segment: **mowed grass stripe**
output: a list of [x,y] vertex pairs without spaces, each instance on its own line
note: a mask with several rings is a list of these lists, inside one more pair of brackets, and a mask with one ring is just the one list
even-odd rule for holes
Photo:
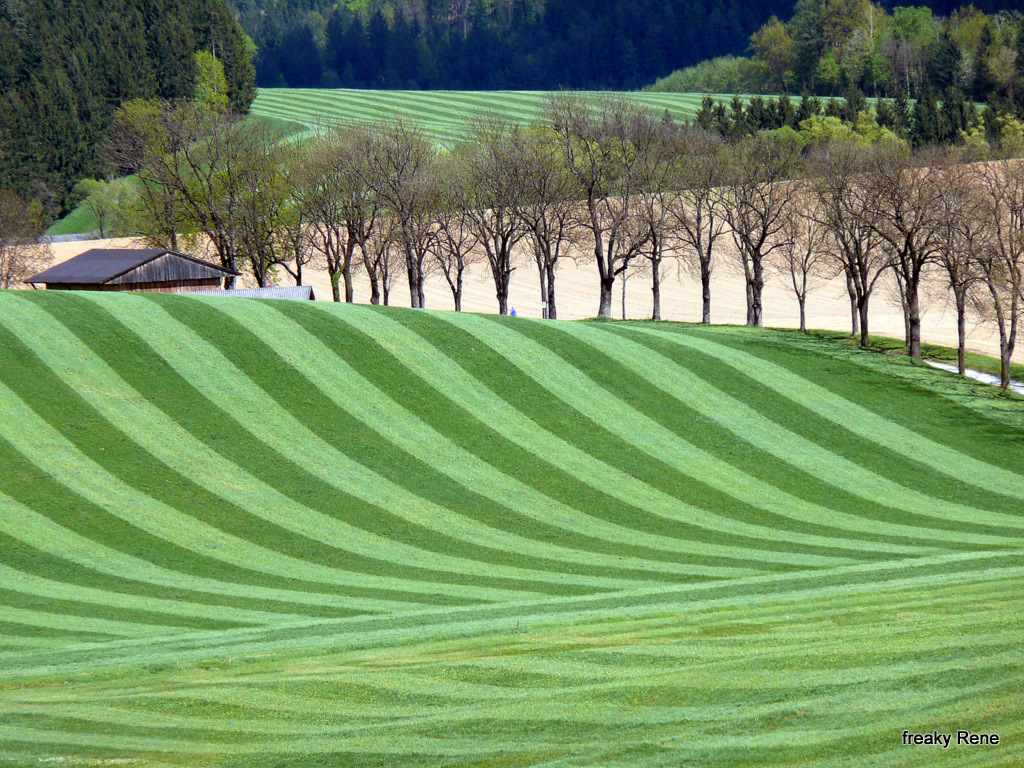
[[986,579],[1024,579],[1024,552],[945,556],[852,566],[799,573],[764,576],[608,595],[552,599],[527,603],[477,607],[445,608],[264,627],[197,633],[168,640],[123,641],[99,647],[70,648],[61,653],[29,652],[6,658],[6,666],[0,668],[0,678],[12,679],[64,670],[67,674],[91,670],[98,666],[172,665],[223,656],[258,659],[274,654],[322,653],[331,650],[374,649],[421,640],[440,641],[472,632],[484,635],[507,632],[512,614],[531,626],[612,616],[622,611],[637,614],[680,609],[714,611],[768,604],[789,598],[810,605],[829,599],[849,600],[858,595],[891,594],[898,589],[934,589],[949,585],[971,584]]
[[[35,356],[23,348],[21,358],[31,366],[31,377],[12,379],[41,412],[53,419],[47,426],[13,396],[4,397],[0,388],[0,406],[13,419],[30,427],[28,435],[11,436],[21,441],[14,450],[32,458],[11,457],[11,465],[21,465],[24,484],[60,523],[78,531],[79,515],[70,515],[52,500],[66,498],[73,486],[97,509],[112,513],[85,534],[155,562],[189,562],[188,569],[200,575],[230,575],[237,579],[252,571],[254,583],[267,586],[305,588],[318,593],[335,593],[368,607],[405,606],[422,587],[419,581],[403,582],[400,590],[383,591],[380,577],[362,578],[356,572],[328,569],[314,560],[307,561],[261,546],[274,529],[268,524],[258,524],[248,512],[223,502],[158,462],[81,400],[80,396],[41,364],[31,365]],[[36,493],[34,486],[54,487],[53,477],[39,472],[49,467],[63,480],[59,488]],[[431,588],[420,598],[435,603],[436,596]],[[278,532],[288,546],[291,532]],[[201,546],[208,552],[194,553],[193,546]],[[140,543],[147,545],[143,551],[132,549]]]
[[[437,391],[427,393],[435,408],[449,406],[431,420],[477,445],[495,447],[488,454],[489,464],[430,426],[421,417],[426,404],[418,398],[404,396],[399,400],[388,396],[331,349],[343,343],[349,356],[372,360],[377,372],[367,370],[367,375],[389,380],[396,368],[362,333],[315,315],[304,317],[301,326],[268,304],[235,302],[217,304],[218,310],[229,314],[252,329],[265,344],[279,351],[284,359],[330,400],[407,452],[464,486],[477,489],[516,513],[547,524],[538,531],[541,536],[551,536],[551,526],[578,534],[574,546],[590,549],[596,544],[603,553],[614,554],[620,566],[663,570],[684,575],[733,576],[751,574],[751,570],[694,565],[678,557],[689,549],[674,540],[645,536],[631,529],[613,525],[570,508],[505,473],[508,464],[524,458],[493,441],[502,439],[493,429],[450,408],[449,398]],[[299,343],[305,351],[302,356],[287,355],[288,345]],[[660,558],[653,562],[641,559],[653,555]],[[652,548],[633,550],[636,543]],[[543,464],[534,471],[548,473]]]
[[[589,563],[601,566],[609,561],[573,550],[557,548],[543,541],[533,542],[516,534],[521,533],[534,533],[526,527],[532,523],[544,539],[558,541],[553,534],[557,534],[558,530],[548,525],[530,520],[520,521],[516,510],[505,507],[497,513],[490,516],[486,521],[489,526],[498,526],[511,529],[515,534],[496,541],[494,546],[518,547],[528,552],[545,555],[557,563],[561,563],[564,570],[571,572],[575,570],[572,562],[574,558],[583,562],[587,562],[583,557],[589,557]],[[474,541],[487,542],[489,538],[494,541],[493,532],[499,529],[477,525],[466,525],[457,517],[446,517],[447,509],[437,508],[433,510],[427,509],[423,519],[423,525],[432,525],[440,529],[457,533],[460,526],[469,530],[466,539],[467,555],[474,555]],[[258,392],[247,391],[243,385],[239,385],[234,388],[240,401],[245,401],[246,405],[254,409],[266,423],[267,430],[275,435],[286,432],[285,426],[275,424],[269,412],[272,403],[283,401],[279,398],[268,399],[263,403],[258,402],[262,398],[270,398],[262,390]],[[290,415],[301,419],[304,427],[311,430],[305,444],[313,447],[320,437],[311,431],[318,430],[317,422],[322,421],[323,413],[331,413],[337,419],[337,410],[342,404],[333,401],[329,403],[322,403],[323,407],[315,407],[320,404],[314,403],[313,412],[303,412],[293,408]],[[279,358],[273,347],[267,345],[253,337],[251,347],[259,366],[269,366],[277,371],[286,361]],[[668,576],[657,574],[653,575],[626,571],[627,567],[649,566],[645,563],[632,561],[619,556],[616,561],[616,565],[607,569],[593,570],[594,574],[618,576],[629,575],[635,577],[656,578],[660,580]],[[183,367],[188,365],[189,356],[173,352],[168,345],[163,345],[161,354],[175,365],[179,373],[184,373]],[[482,513],[476,492],[470,493],[464,485],[459,485],[470,498],[470,506],[465,509],[466,514],[476,517]],[[357,411],[347,403],[346,407],[354,421],[343,429],[345,438],[351,440],[356,430],[355,423],[364,424],[366,422],[358,418]],[[213,360],[211,354],[204,354],[205,376],[212,376]],[[189,333],[183,328],[178,328],[171,334],[164,338],[181,338]],[[269,308],[260,315],[252,318],[262,325],[269,321],[266,312],[273,312]],[[369,482],[384,483],[380,476],[368,475]],[[401,461],[406,461],[410,454],[401,452],[400,445],[397,452]],[[399,498],[396,504],[406,507],[411,506],[409,501]],[[328,454],[335,449],[330,444],[324,442],[324,449]],[[301,386],[307,391],[311,390],[310,381],[296,385]],[[221,407],[232,408],[232,404],[221,398]],[[193,339],[186,346],[190,349],[195,349],[195,343]],[[526,560],[525,563],[536,567],[537,563]],[[216,310],[227,312],[229,307],[222,304],[223,309]],[[438,518],[438,523],[430,520],[430,516]],[[336,465],[342,462],[336,460],[329,463]],[[253,370],[258,366],[250,365],[248,370]],[[240,419],[245,418],[236,412],[235,416]],[[505,562],[516,562],[511,557]],[[253,307],[259,309],[260,305],[253,303]],[[578,541],[571,541],[567,543],[576,545]],[[551,562],[545,563],[550,570]],[[160,321],[156,320],[155,325],[160,326]],[[380,407],[379,403],[370,407]],[[362,455],[358,451],[353,456]],[[436,473],[441,468],[433,468]],[[587,538],[579,538],[586,543]],[[414,502],[416,497],[409,497]],[[389,443],[384,442],[385,449]],[[466,515],[465,520],[472,519]],[[408,509],[405,514],[410,515]]]
[[[934,498],[933,504],[942,505],[950,502],[1001,513],[1006,510],[1006,498],[957,481],[924,464],[856,434],[832,421],[825,420],[811,410],[737,369],[724,366],[711,355],[679,342],[680,330],[672,334],[650,333],[645,329],[626,326],[616,326],[610,330],[670,359],[681,367],[702,377],[710,384],[769,420],[897,485]],[[832,379],[839,375],[860,377],[856,369],[823,359],[820,365],[827,366]],[[915,403],[915,412],[933,411],[933,401],[924,402],[920,392],[915,389],[905,389],[909,399]],[[881,386],[882,382],[876,379],[871,384]],[[826,472],[833,468],[827,465],[822,468]],[[728,334],[720,333],[716,338],[723,338]],[[909,402],[902,407],[910,409]]]
[[[366,605],[361,599],[321,592],[286,590],[273,587],[273,577],[263,577],[264,584],[257,587],[244,582],[245,571],[234,575],[235,580],[215,580],[201,575],[201,571],[188,572],[190,551],[185,558],[166,561],[182,570],[166,568],[99,542],[96,533],[110,530],[119,531],[120,518],[114,518],[99,527],[86,527],[82,535],[72,530],[95,510],[66,493],[60,499],[71,504],[72,516],[65,519],[67,527],[1,493],[0,506],[5,511],[0,517],[0,542],[7,544],[0,552],[3,561],[30,567],[33,573],[57,580],[65,579],[75,584],[88,584],[117,593],[151,597],[182,596],[191,601],[220,606],[242,606],[267,611],[277,610],[285,614],[296,612],[306,617],[336,618],[366,613]],[[28,501],[46,500],[51,490],[45,483],[53,481],[43,474],[29,478],[33,491],[39,493]],[[167,545],[159,549],[158,562],[177,554],[174,547]],[[142,532],[129,530],[130,534],[121,540],[134,542],[147,536]]]
[[[264,625],[290,620],[300,620],[309,617],[298,613],[285,614],[243,609],[223,604],[211,606],[203,602],[182,599],[172,600],[140,594],[127,594],[83,586],[75,582],[41,578],[0,564],[0,584],[6,585],[2,603],[19,607],[30,607],[26,601],[56,599],[61,605],[61,612],[73,613],[91,606],[94,611],[115,610],[120,612],[131,611],[144,612],[140,621],[146,622],[145,616],[169,621],[178,616],[190,619],[188,626],[203,629],[212,629],[240,626]],[[120,620],[127,620],[123,615],[116,615]],[[196,621],[206,621],[205,627]]]
[[[998,756],[1008,765],[1022,752],[1013,739],[1022,727],[1011,715],[1024,701],[1011,635],[990,622],[1019,615],[1021,592],[982,578],[963,585],[953,599],[930,601],[931,590],[908,586],[897,591],[898,602],[911,605],[925,597],[930,622],[922,615],[888,611],[887,594],[860,595],[845,605],[838,595],[833,616],[858,616],[863,621],[837,624],[827,614],[809,621],[801,610],[813,602],[782,599],[751,615],[745,606],[723,613],[689,611],[667,617],[663,614],[533,628],[524,633],[465,638],[448,645],[439,668],[436,643],[399,647],[375,656],[375,666],[358,673],[353,686],[358,692],[363,680],[383,676],[418,692],[417,677],[442,694],[441,715],[404,718],[377,708],[388,698],[364,691],[344,707],[367,715],[348,727],[328,711],[319,726],[308,705],[295,706],[297,736],[245,748],[222,734],[245,728],[261,706],[247,714],[238,699],[239,689],[275,690],[314,693],[319,679],[325,697],[306,695],[298,699],[323,705],[344,693],[351,670],[364,664],[365,652],[320,659],[317,675],[293,677],[288,661],[273,662],[279,673],[264,669],[223,671],[231,681],[229,703],[216,703],[223,681],[191,675],[183,682],[199,695],[177,734],[188,737],[177,754],[200,754],[219,745],[242,760],[273,757],[303,766],[299,747],[304,744],[309,763],[346,748],[346,760],[415,759],[428,744],[435,760],[453,760],[482,745],[491,761],[516,754],[507,737],[515,734],[527,748],[557,750],[594,763],[610,746],[643,758],[653,740],[668,747],[657,754],[673,764],[707,764],[826,765],[843,754],[844,739],[857,739],[857,753],[869,759],[893,749],[893,721],[911,728],[983,727],[1007,736]],[[608,653],[620,659],[607,680],[553,688],[529,687],[523,699],[495,697],[495,686],[460,683],[457,675],[483,658],[513,679],[524,653],[570,659]],[[94,688],[95,709],[76,704],[77,719],[51,720],[55,731],[34,728],[37,754],[69,739],[44,740],[47,733],[86,728],[80,740],[102,744],[87,727],[93,717],[109,721],[106,749],[143,755],[153,745],[144,725],[132,725],[121,739],[116,727],[124,721],[144,724],[148,706],[135,710],[133,698],[107,705],[97,684],[77,683],[23,708],[56,713],[64,695]],[[650,673],[646,638],[651,622],[662,635],[655,645],[688,646],[691,656],[684,663]],[[933,621],[957,615],[945,660],[920,663],[934,647]],[[891,655],[880,663],[863,664],[863,651],[878,647],[872,636],[879,616],[886,616]],[[837,693],[832,691],[834,659],[829,649],[855,648],[840,665],[847,670]],[[993,608],[972,620],[960,610],[975,592]],[[992,653],[989,635],[1005,634],[1008,650]],[[764,648],[760,635],[746,629],[752,619],[775,641]],[[23,740],[33,734],[34,724],[10,728]],[[964,665],[963,648],[982,648]],[[216,699],[204,713],[203,696]],[[622,634],[640,641],[623,645]]]
[[[829,517],[830,509],[808,504],[770,484],[740,472],[696,445],[703,438],[700,432],[685,440],[610,392],[574,366],[592,364],[585,352],[579,361],[563,359],[546,347],[490,320],[467,316],[448,321],[457,324],[481,342],[493,333],[492,348],[505,358],[507,369],[522,378],[530,378],[532,386],[541,388],[543,399],[558,399],[562,408],[593,425],[592,431],[604,438],[603,442],[620,445],[617,451],[605,449],[609,463],[614,455],[641,455],[651,465],[663,467],[678,478],[672,483],[663,482],[665,490],[682,485],[688,490],[687,497],[700,499],[703,505],[749,522],[777,529],[798,531],[826,537],[833,554],[872,542],[893,543],[891,537],[840,528]],[[574,392],[586,392],[585,407],[578,410],[572,405]],[[883,553],[861,549],[861,557],[883,557]],[[793,507],[804,508],[800,518],[791,516]],[[525,355],[540,359],[533,365],[526,364]],[[539,324],[528,333],[543,332]],[[816,510],[820,521],[812,515]]]
[[[446,391],[448,380],[460,380],[458,408],[470,410],[479,421],[502,425],[501,439],[507,439],[550,464],[617,500],[683,526],[681,532],[694,523],[706,528],[770,539],[828,546],[835,543],[832,538],[782,531],[719,516],[694,507],[672,482],[666,483],[667,493],[639,480],[643,465],[629,463],[624,470],[603,461],[592,452],[588,454],[568,442],[577,431],[575,422],[564,439],[541,427],[545,419],[525,407],[531,398],[542,402],[547,409],[553,401],[540,395],[530,397],[533,382],[518,380],[501,358],[488,358],[486,349],[462,337],[454,329],[440,342],[456,356],[463,341],[471,351],[461,367],[438,348],[391,319],[393,315],[347,307],[338,317],[346,323],[356,326],[413,372],[438,391]],[[860,545],[871,551],[909,552],[922,550],[880,543]],[[484,388],[474,377],[486,378],[493,368],[501,371],[490,385],[494,391]],[[709,547],[708,551],[729,554],[729,549],[703,540],[698,546]],[[628,451],[610,453],[620,465],[623,457],[630,458]],[[756,556],[768,560],[778,556],[762,549]],[[599,515],[604,504],[589,507]],[[999,538],[991,537],[993,546],[1003,543]],[[750,547],[735,547],[739,552]],[[517,392],[528,396],[519,399]]]
[[[331,465],[351,484],[381,483],[381,479],[372,475],[362,476],[345,468],[345,458],[340,454],[332,456],[334,449],[327,444],[317,445],[318,438],[310,432],[300,431],[298,435],[289,434],[290,426],[274,421],[276,401],[268,398],[237,370],[229,370],[225,378],[218,380],[217,352],[213,348],[204,350],[202,340],[191,337],[189,329],[179,326],[168,316],[162,324],[159,309],[150,305],[144,309],[153,316],[153,325],[164,330],[169,338],[185,338],[184,345],[192,354],[179,355],[165,344],[163,353],[172,355],[179,366],[187,366],[197,353],[203,360],[202,366],[209,384],[208,396],[233,413],[225,413],[221,423],[236,418],[249,421],[249,431],[237,436],[251,442],[257,439],[253,430],[262,430],[268,434],[268,450],[275,450],[273,443],[281,444],[277,436],[290,437],[295,445],[303,445],[303,452],[317,453],[316,458],[307,457],[309,464],[315,464],[326,452],[325,463]],[[549,575],[507,570],[492,565],[485,568],[476,561],[468,561],[417,550],[406,556],[392,539],[397,537],[392,523],[387,527],[391,537],[376,537],[376,555],[382,559],[392,558],[405,563],[431,562],[435,567],[444,566],[454,569],[461,565],[463,575],[472,573],[480,584],[494,575],[519,578],[549,579]],[[324,511],[325,516],[318,520],[311,509],[306,513],[314,527],[330,532],[334,523],[336,538],[350,546],[362,531],[337,524],[334,517],[337,513],[336,503],[349,501],[346,494],[332,500],[332,489],[322,486],[327,481],[322,477],[319,488],[294,461],[301,460],[303,453],[280,459],[292,462],[290,481],[313,487],[309,493]],[[178,381],[161,369],[161,358],[150,360],[145,368],[171,380],[175,400],[181,400],[191,387],[184,379]],[[418,503],[416,497],[391,494],[390,498],[385,496],[381,501],[400,507]],[[442,550],[459,551],[459,546],[473,555],[477,543],[470,539],[463,544],[457,541],[456,546],[444,546]],[[152,389],[142,389],[152,400],[167,407],[176,407]],[[132,358],[136,361],[153,358],[153,351],[148,347],[139,347]],[[252,419],[234,407],[233,401],[242,402],[256,414]],[[182,403],[178,420],[183,422],[193,410]],[[378,516],[389,517],[388,507],[376,506],[372,512]],[[426,514],[443,518],[444,509],[426,509]],[[217,395],[221,389],[232,394],[226,399]],[[122,341],[130,331],[124,328],[120,337]],[[316,530],[309,530],[304,535],[317,536]],[[614,586],[629,586],[633,582],[625,581]],[[323,541],[330,544],[331,536],[324,535]],[[563,574],[554,574],[553,579],[566,578]],[[123,375],[132,375],[128,370],[122,370]],[[248,425],[239,423],[243,431]],[[175,373],[185,373],[180,367]],[[319,411],[321,418],[325,411]]]
[[[600,351],[607,357],[585,368],[586,374],[651,417],[686,438],[695,424],[701,430],[701,447],[730,462],[751,475],[780,486],[813,503],[831,507],[839,514],[882,521],[890,533],[916,537],[943,539],[959,548],[972,532],[983,534],[984,547],[993,544],[992,534],[1004,535],[1006,546],[1019,546],[1024,528],[995,527],[978,522],[983,510],[924,495],[878,476],[820,444],[779,426],[770,416],[786,409],[769,390],[757,411],[719,389],[694,370],[660,354],[669,351],[655,342],[642,345],[649,337],[639,336],[640,345],[599,325],[577,324],[557,327],[557,333],[537,333],[533,327],[518,325],[558,354],[575,354],[561,337],[570,336]],[[918,465],[904,462],[901,468],[905,475],[913,472]],[[749,444],[758,450],[745,456],[741,444]],[[793,466],[798,472],[785,472],[785,466]],[[576,353],[573,359],[585,359],[584,355]],[[940,528],[942,535],[927,529]],[[775,457],[776,461],[767,460],[765,454]],[[904,525],[898,530],[892,523]]]
[[[376,595],[383,601],[404,599],[405,592],[428,594],[435,598],[460,580],[473,585],[464,591],[478,596],[489,596],[486,586],[476,586],[484,580],[453,574],[442,579],[435,576],[436,585],[427,585],[423,577],[432,572],[408,566],[413,578],[389,577],[387,571],[399,569],[389,562],[373,560],[323,545],[293,531],[270,522],[259,514],[274,514],[275,509],[251,511],[216,495],[191,480],[184,482],[184,469],[176,471],[152,458],[148,452],[138,452],[136,458],[142,456],[149,460],[151,475],[159,474],[158,465],[166,473],[175,472],[185,486],[191,485],[197,499],[183,506],[191,511],[192,520],[198,521],[202,516],[217,527],[208,531],[225,539],[226,556],[239,556],[268,541],[274,541],[274,552],[267,551],[264,557],[268,569],[276,559],[297,575],[312,575],[328,583],[349,583],[352,594]],[[182,410],[187,403],[203,413],[202,405],[187,401],[189,387],[185,382],[177,380],[159,366],[159,362],[148,348],[136,340],[131,366],[122,366],[122,373],[131,374],[130,368],[152,374],[155,369],[160,372],[162,381],[174,384],[173,400]],[[135,394],[128,402],[139,405],[125,429],[134,430],[138,439],[159,436],[166,428],[155,421],[147,434],[143,428],[147,421],[148,401]],[[132,333],[124,327],[122,335],[106,336],[98,310],[88,337],[93,345],[100,345],[102,341],[122,347],[132,345]],[[249,456],[259,458],[252,434],[240,429],[233,442]],[[48,362],[61,367],[70,366],[87,359],[92,353],[83,348],[71,360],[61,361],[54,354]],[[217,429],[226,429],[228,424],[226,415],[212,408]],[[108,378],[108,387],[127,392],[131,391],[122,380]],[[88,372],[93,381],[102,381],[105,374],[101,368],[94,366]],[[102,421],[94,429],[114,432],[116,428],[97,414]],[[264,498],[265,503],[287,504],[287,496]],[[84,380],[85,373],[67,372],[69,379]],[[78,317],[89,317],[88,309],[82,308],[73,314]],[[504,591],[499,587],[493,595],[507,596],[519,593]],[[142,473],[137,466],[131,479],[135,482]],[[270,458],[266,462],[265,475],[274,466]],[[40,355],[48,350],[41,344],[36,347]],[[120,430],[116,430],[119,439],[129,439]],[[172,453],[176,446],[166,446],[165,454]],[[363,565],[373,577],[358,568]],[[389,584],[385,577],[392,579],[389,591],[385,591]],[[218,508],[222,511],[219,517],[213,517]],[[208,418],[211,407],[207,404],[205,409]],[[33,321],[43,325],[42,319],[37,317]],[[148,360],[147,367],[139,364],[143,360]],[[372,584],[380,585],[378,590],[370,588]],[[227,476],[221,480],[227,487]],[[91,394],[89,389],[83,388],[83,392]],[[203,479],[200,472],[195,479]]]
[[[896,452],[910,460],[924,463],[960,482],[1007,497],[1015,502],[1024,501],[1024,479],[1019,460],[1006,462],[1014,452],[1001,452],[1002,458],[991,463],[989,458],[982,460],[964,451],[985,450],[976,446],[968,449],[969,440],[954,447],[938,440],[942,431],[934,426],[927,436],[916,431],[927,428],[926,412],[919,413],[923,420],[910,429],[894,409],[887,408],[884,417],[874,410],[884,398],[880,398],[869,408],[862,397],[856,402],[848,397],[849,392],[841,393],[827,386],[820,373],[815,373],[813,365],[800,365],[798,370],[791,370],[792,359],[775,353],[777,361],[763,355],[771,353],[771,345],[760,346],[756,355],[726,335],[710,337],[704,331],[678,335],[679,343],[704,351],[724,364],[758,378],[790,399],[807,407],[820,416]],[[943,414],[955,434],[963,431],[962,424],[958,430],[952,415],[969,417],[967,421],[980,430],[992,431],[1014,444],[1023,440],[1017,431],[1007,429],[970,411],[964,412],[952,403]],[[881,376],[872,376],[868,369],[860,369],[862,378],[872,378],[895,390],[915,390],[912,385]],[[832,369],[830,365],[822,360],[822,367]],[[940,397],[928,393],[934,402]],[[651,329],[648,333],[663,333]]]
[[[452,144],[464,138],[469,118],[474,114],[496,114],[522,126],[540,122],[552,94],[548,92],[499,91],[493,92],[443,91],[398,91],[331,89],[265,89],[260,89],[252,108],[252,114],[281,118],[313,125],[324,121],[341,123],[356,122],[366,123],[393,119],[400,115],[419,124],[426,133],[443,143]],[[676,121],[691,119],[699,108],[705,94],[621,93],[615,95],[658,113],[668,112]],[[602,92],[581,92],[583,97],[595,103],[609,96]],[[717,95],[718,100],[732,97]]]
[[[629,475],[643,479],[658,472],[658,460],[632,456],[628,444],[620,443],[609,450],[599,443],[580,444],[581,424],[603,434],[599,426],[537,391],[538,387],[494,351],[430,313],[403,312],[391,315],[461,367],[460,376],[464,381],[468,376],[487,387],[513,408],[517,419],[528,418],[578,450]],[[676,499],[676,513],[662,517],[637,504],[635,499],[628,503],[590,484],[583,485],[559,471],[548,470],[544,475],[559,481],[559,486],[547,485],[540,489],[548,495],[559,493],[559,487],[570,484],[571,493],[562,492],[561,501],[613,523],[657,535],[676,536],[695,542],[735,547],[738,552],[747,551],[750,557],[772,562],[779,552],[790,552],[786,562],[805,564],[834,563],[833,539],[826,539],[826,548],[799,541],[759,529],[760,537],[746,535],[691,506],[692,497],[681,492],[679,487],[685,479],[676,473],[659,488]],[[388,322],[374,317],[374,309],[352,309],[338,315],[348,324],[360,320],[359,328],[368,334],[373,333],[373,325]],[[396,386],[394,376],[381,376],[378,383],[383,387],[406,387],[411,379],[404,375]],[[516,455],[507,440],[500,436],[487,442],[501,449],[502,454]],[[427,417],[438,408],[436,395],[428,395],[420,411]],[[389,326],[388,331],[375,334],[375,342],[380,345],[397,332]],[[436,428],[443,431],[445,424],[458,423],[458,415],[447,415]],[[404,335],[400,353],[389,351],[392,355],[405,357],[409,347]],[[464,429],[447,433],[453,440],[460,441]],[[479,453],[485,447],[467,443],[467,449]],[[516,466],[506,461],[502,464],[510,473]],[[428,364],[439,362],[435,359],[419,358]],[[869,544],[860,550],[875,551]],[[517,475],[529,483],[529,476]],[[302,312],[289,308],[281,311]],[[831,559],[820,560],[823,554]]]
[[[163,579],[152,575],[160,569],[153,565],[114,554],[113,550],[105,549],[86,539],[77,538],[71,547],[60,550],[53,532],[61,529],[53,527],[34,540],[49,547],[49,552],[25,540],[19,539],[0,531],[0,561],[10,572],[18,574],[14,579],[26,579],[91,590],[108,595],[111,600],[138,597],[181,604],[200,611],[211,607],[219,615],[258,616],[295,616],[296,606],[266,592],[260,599],[240,597],[232,594],[231,585],[225,582],[210,584],[197,583],[196,578],[168,572]],[[14,500],[0,496],[0,502],[11,530],[25,537],[26,520],[15,520]],[[303,616],[337,616],[338,608],[328,609],[307,602],[301,610]],[[79,560],[71,560],[67,556],[73,548]],[[97,553],[91,560],[88,556],[90,549]],[[74,534],[63,528],[66,537]],[[64,556],[55,556],[54,551],[60,551]]]

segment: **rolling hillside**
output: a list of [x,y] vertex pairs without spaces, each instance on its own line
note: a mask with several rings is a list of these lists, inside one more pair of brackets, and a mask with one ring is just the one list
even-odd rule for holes
[[[979,411],[990,392],[960,382],[963,402],[937,394],[926,371],[918,383],[896,376],[877,356],[833,358],[778,331],[674,324],[560,323],[399,309],[171,296],[13,292],[0,294],[0,454],[0,765],[368,766],[1013,765],[1024,759],[1024,677],[1018,648],[1024,621],[1024,432],[1016,410]],[[999,733],[999,746],[910,749],[900,743],[902,729]]]
[[[506,116],[510,121],[523,125],[540,121],[550,95],[547,91],[397,91],[373,90],[261,88],[251,108],[252,115],[308,125],[354,122],[368,122],[400,116],[423,127],[426,133],[440,143],[451,144],[464,136],[467,120],[476,113],[494,113]],[[680,121],[692,119],[705,95],[697,93],[673,94],[635,92],[620,94],[660,113],[667,110],[674,119]],[[600,97],[600,92],[591,92],[591,97]],[[721,96],[728,101],[732,96]]]

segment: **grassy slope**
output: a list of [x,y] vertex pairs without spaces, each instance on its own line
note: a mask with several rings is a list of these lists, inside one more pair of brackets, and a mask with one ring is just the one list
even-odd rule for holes
[[[1018,652],[1024,568],[1024,429],[979,413],[969,391],[942,396],[879,363],[836,358],[780,332],[651,324],[563,323],[373,308],[156,296],[40,293],[0,294],[0,505],[0,765],[127,758],[154,765],[929,765],[1011,765],[1021,760],[1022,676]],[[899,730],[997,730],[1005,741],[1000,748],[907,751],[899,746]]]
[[[252,106],[252,114],[260,117],[282,119],[313,126],[324,123],[366,122],[400,116],[421,125],[426,133],[442,144],[452,144],[464,136],[467,119],[477,113],[495,113],[503,115],[513,122],[524,125],[540,121],[550,96],[549,92],[469,91],[373,91],[338,89],[264,89],[260,90]],[[677,120],[690,120],[697,111],[705,94],[665,94],[636,92],[619,94],[661,114],[666,110]],[[595,99],[605,94],[587,93]]]

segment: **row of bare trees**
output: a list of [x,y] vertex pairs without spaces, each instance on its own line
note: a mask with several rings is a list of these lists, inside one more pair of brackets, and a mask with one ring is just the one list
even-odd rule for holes
[[846,277],[853,333],[869,344],[869,303],[884,275],[894,282],[904,312],[908,353],[920,358],[923,290],[942,275],[959,319],[961,369],[968,314],[993,322],[999,332],[1005,384],[1024,298],[1024,165],[1017,161],[983,162],[950,149],[911,153],[902,143],[834,143],[808,149],[786,132],[766,132],[731,143],[714,134],[656,119],[624,98],[595,101],[563,93],[552,98],[543,123],[525,130],[488,117],[473,120],[464,144],[444,152],[416,126],[402,121],[325,129],[308,142],[286,143],[264,126],[190,106],[131,104],[119,113],[109,150],[118,167],[138,174],[148,237],[174,248],[182,233],[204,234],[226,267],[247,266],[260,286],[283,270],[300,284],[310,263],[327,268],[336,301],[354,301],[354,272],[366,271],[373,303],[387,302],[395,281],[405,274],[413,307],[425,306],[424,283],[431,273],[444,277],[459,311],[466,271],[475,262],[487,264],[500,313],[507,314],[510,279],[517,268],[533,262],[546,317],[557,318],[556,274],[562,258],[593,262],[600,290],[598,316],[611,316],[613,286],[638,272],[650,278],[654,319],[660,319],[661,279],[673,262],[701,279],[703,322],[711,322],[711,277],[721,262],[745,276],[747,323],[763,324],[763,290],[768,274],[780,274],[798,300],[802,330],[808,293],[823,278]]

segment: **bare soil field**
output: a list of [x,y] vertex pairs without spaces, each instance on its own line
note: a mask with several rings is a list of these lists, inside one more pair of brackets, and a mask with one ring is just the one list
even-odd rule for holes
[[[577,264],[567,259],[560,265],[556,281],[558,318],[570,320],[592,317],[597,313],[599,292],[596,266],[581,259]],[[712,282],[712,321],[717,324],[742,324],[745,320],[744,280],[724,243]],[[661,294],[662,319],[689,322],[700,321],[701,303],[700,281],[671,263],[664,271]],[[807,324],[809,328],[849,330],[850,312],[844,279],[822,280],[808,297]],[[921,332],[925,342],[956,347],[956,317],[937,276],[928,285]],[[771,275],[764,290],[764,322],[767,327],[798,327],[798,306],[782,275]],[[510,304],[520,316],[542,317],[537,269],[526,257],[518,265],[511,281]],[[874,334],[902,338],[905,331],[901,309],[886,283],[881,284],[872,298],[870,331]],[[494,285],[485,262],[472,265],[465,278],[463,309],[468,312],[497,313]],[[650,276],[631,275],[626,282],[626,317],[632,319],[650,318],[652,305]],[[994,328],[971,317],[968,322],[968,350],[998,357],[998,337]],[[113,239],[53,244],[56,264],[95,247],[132,247],[133,239]],[[442,274],[429,275],[426,285],[427,308],[452,310],[454,306],[451,293]],[[318,300],[331,301],[331,287],[325,270],[307,269],[303,281],[313,286]],[[409,306],[409,289],[403,273],[396,280],[389,300],[392,305]],[[369,303],[369,284],[361,268],[356,270],[355,301]],[[616,286],[613,308],[614,318],[622,317],[621,284]],[[1013,360],[1024,363],[1024,344],[1020,344]],[[284,273],[280,283],[289,286],[293,281]]]

